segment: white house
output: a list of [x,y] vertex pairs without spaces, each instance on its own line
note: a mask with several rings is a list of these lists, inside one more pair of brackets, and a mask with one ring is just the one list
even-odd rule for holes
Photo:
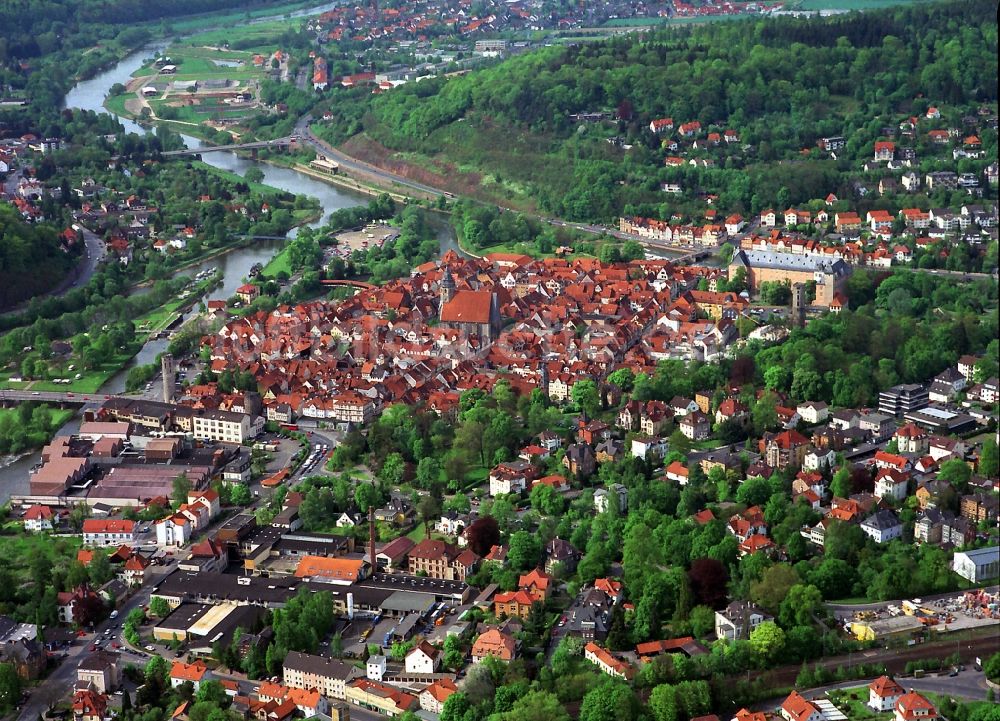
[[456,684],[450,679],[446,677],[438,679],[419,694],[418,699],[421,709],[432,714],[440,714],[447,699],[458,690]]
[[186,682],[190,682],[197,693],[201,684],[207,672],[207,666],[199,660],[191,664],[187,664],[179,661],[175,661],[172,666],[170,674],[171,685],[174,689]]
[[874,494],[878,498],[883,499],[888,498],[897,501],[901,501],[905,499],[907,495],[909,476],[906,474],[890,468],[883,468],[878,471],[876,478]]
[[437,669],[440,663],[441,652],[425,641],[422,642],[410,650],[405,657],[405,667],[406,673],[434,673]]
[[807,471],[823,470],[832,467],[836,461],[836,453],[831,449],[819,449],[812,447],[807,451],[803,460],[803,469]]
[[828,405],[823,402],[807,402],[797,406],[796,411],[804,422],[808,424],[816,424],[825,421],[829,416],[829,412]]
[[386,657],[381,655],[369,656],[366,666],[366,675],[368,679],[381,682],[386,672],[387,662]]
[[905,692],[902,686],[888,676],[881,676],[869,684],[869,697],[868,706],[878,712],[885,712],[893,710],[898,700]]
[[621,484],[615,483],[609,489],[601,488],[594,491],[594,506],[598,513],[603,513],[609,508],[609,500],[612,496],[616,496],[618,500],[618,510],[623,513],[627,510],[628,498],[628,492],[625,486]]
[[180,514],[176,514],[167,518],[155,522],[157,545],[162,546],[183,546],[188,542],[193,532],[193,525],[188,518]]
[[878,544],[886,543],[902,536],[902,525],[895,513],[890,510],[881,510],[871,515],[861,523],[861,530]]
[[751,631],[765,621],[773,618],[752,602],[735,601],[722,610],[715,612],[715,629],[717,638],[728,640],[747,639]]
[[815,704],[799,694],[798,692],[793,690],[780,707],[780,715],[787,721],[824,721],[824,715]]
[[54,514],[50,506],[37,504],[32,506],[25,512],[24,519],[24,529],[28,532],[39,532],[53,529]]
[[83,521],[83,541],[86,546],[119,546],[124,544],[133,545],[136,541],[136,526],[135,521],[115,519],[91,519]]
[[632,438],[631,445],[631,453],[633,457],[643,458],[652,457],[662,458],[667,452],[667,443],[664,439],[652,436],[644,435],[637,435]]

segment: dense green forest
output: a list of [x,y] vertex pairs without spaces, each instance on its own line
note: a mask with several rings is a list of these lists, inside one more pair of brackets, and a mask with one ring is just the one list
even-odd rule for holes
[[[699,120],[704,130],[737,129],[741,142],[716,151],[715,167],[688,170],[706,191],[720,193],[721,206],[751,210],[776,202],[781,187],[788,188],[787,202],[797,203],[841,189],[847,169],[855,170],[884,126],[936,103],[950,120],[997,100],[995,3],[984,0],[962,0],[822,19],[775,19],[711,24],[611,39],[605,42],[545,48],[469,74],[409,84],[380,95],[343,94],[344,102],[333,102],[333,123],[320,131],[339,142],[361,131],[392,150],[421,153],[473,169],[549,213],[580,220],[609,220],[630,204],[661,202],[660,183],[674,178],[663,164],[662,138],[649,131],[650,119],[672,117],[676,125]],[[847,149],[837,160],[791,162],[823,136],[846,136]],[[576,124],[571,114],[601,111],[616,122]],[[615,132],[634,147],[626,153],[607,141]]]
[[78,259],[82,241],[71,252],[64,251],[54,228],[48,225],[33,225],[21,219],[16,208],[12,205],[0,204],[0,309],[56,286],[66,270]]

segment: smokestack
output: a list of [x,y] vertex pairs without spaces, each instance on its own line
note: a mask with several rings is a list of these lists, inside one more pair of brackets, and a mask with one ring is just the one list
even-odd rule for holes
[[369,506],[368,512],[369,516],[369,537],[370,563],[373,574],[376,569],[375,533],[375,527],[374,510],[373,506]]

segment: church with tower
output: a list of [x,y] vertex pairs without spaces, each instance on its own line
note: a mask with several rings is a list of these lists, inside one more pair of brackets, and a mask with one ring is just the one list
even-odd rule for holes
[[442,326],[456,329],[480,338],[482,347],[491,345],[499,335],[502,325],[497,294],[488,290],[458,290],[449,267],[445,266],[444,272],[439,285],[439,319]]

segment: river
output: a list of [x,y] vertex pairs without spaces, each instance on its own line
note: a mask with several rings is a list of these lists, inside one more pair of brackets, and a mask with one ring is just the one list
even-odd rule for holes
[[[323,225],[335,210],[368,203],[370,196],[326,183],[293,170],[241,157],[232,152],[205,153],[201,158],[207,164],[242,175],[252,167],[258,167],[264,174],[264,183],[287,192],[306,195],[318,199],[322,209],[322,216],[311,225],[315,227]],[[156,41],[145,46],[91,79],[77,83],[66,96],[65,107],[107,112],[102,103],[114,83],[127,84],[133,72],[143,66],[143,60],[159,54],[168,47],[170,41]],[[205,298],[220,299],[231,297],[255,263],[266,264],[282,245],[282,241],[257,241],[249,246],[238,248],[179,272],[192,276],[205,269],[216,268],[222,272],[223,283]],[[41,456],[37,451],[11,463],[11,458],[0,458],[0,481],[0,503],[5,502],[12,493],[22,493],[28,491],[28,472]],[[129,363],[102,386],[101,391],[108,393],[123,393],[128,370],[134,366],[153,362],[169,343],[166,339],[156,339],[146,343]],[[436,213],[429,213],[429,222],[435,230],[443,253],[450,249],[459,251],[454,233],[447,219]],[[294,16],[304,16],[319,13],[335,7],[338,3],[330,2],[290,14]],[[147,134],[148,130],[129,119],[118,116],[127,133]],[[188,148],[206,147],[205,142],[197,138],[182,135]],[[63,434],[75,432],[79,426],[79,418],[73,418],[59,432]],[[271,18],[257,18],[252,22],[263,22]],[[297,229],[292,229],[288,236],[293,238]]]

